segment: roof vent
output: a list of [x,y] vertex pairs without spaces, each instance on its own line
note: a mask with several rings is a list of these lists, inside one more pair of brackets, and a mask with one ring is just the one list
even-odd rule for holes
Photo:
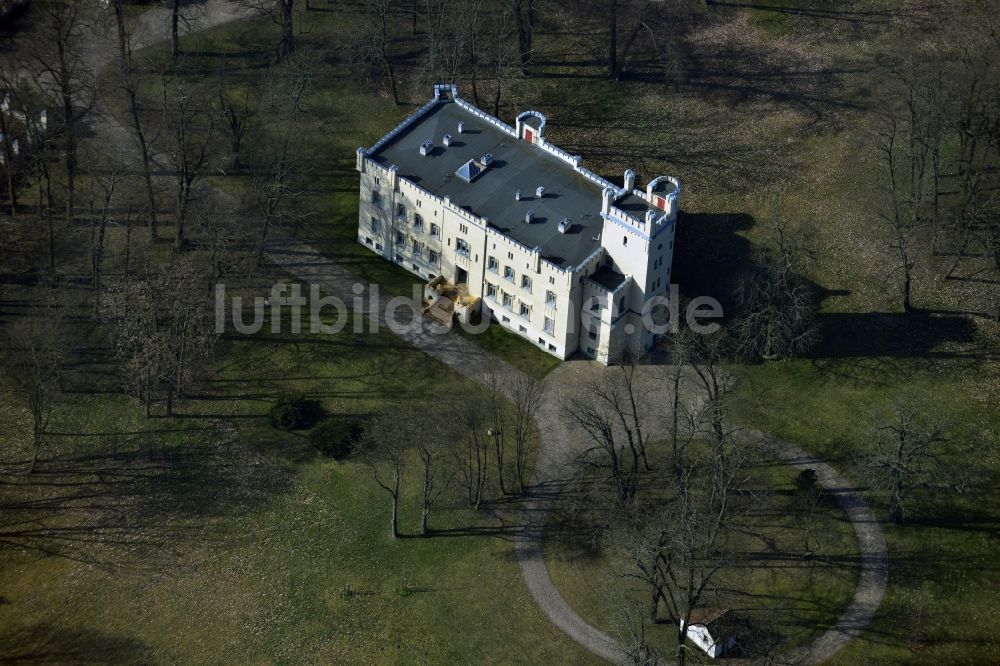
[[530,209],[526,212],[525,217],[525,223],[530,225],[533,221],[534,217],[534,210]]
[[540,186],[536,188],[536,192],[535,193],[537,198],[543,198],[545,190],[545,188],[541,186]]
[[464,122],[460,121],[459,121],[457,125],[457,130],[459,134],[462,134],[464,130]]
[[452,135],[450,134],[445,134],[443,137],[443,144],[445,147],[449,147],[451,145],[452,141]]
[[559,233],[564,234],[566,233],[570,225],[570,220],[567,218],[563,218],[558,225],[558,229]]
[[489,166],[493,161],[493,157],[492,153],[485,153],[481,159],[481,163],[485,166]]
[[421,144],[419,151],[422,156],[426,156],[430,154],[434,146],[433,141],[429,140]]
[[515,192],[514,197],[515,201],[521,201],[522,197],[521,191],[522,190],[518,189]]

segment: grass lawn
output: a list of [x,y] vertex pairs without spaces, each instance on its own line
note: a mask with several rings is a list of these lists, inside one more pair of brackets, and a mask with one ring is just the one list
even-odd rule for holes
[[[1000,475],[1000,447],[996,438],[1000,428],[1000,416],[996,409],[996,371],[983,361],[961,370],[969,361],[950,359],[936,362],[914,359],[862,358],[778,363],[743,369],[738,390],[743,419],[825,457],[850,476],[852,469],[852,452],[871,432],[871,409],[885,406],[901,389],[921,390],[936,409],[950,419],[951,429],[944,462],[955,480],[941,489],[917,495],[907,524],[900,526],[883,525],[890,552],[890,586],[873,627],[832,662],[837,664],[876,663],[966,664],[983,663],[983,656],[1000,650],[996,636],[1000,623],[995,607],[1000,522],[998,486]],[[876,504],[877,515],[885,519],[887,508]]]
[[[387,497],[363,466],[320,458],[303,434],[272,430],[266,415],[277,396],[299,392],[317,398],[329,415],[368,414],[389,399],[404,400],[452,389],[463,382],[441,365],[388,335],[346,334],[287,338],[266,335],[226,341],[207,387],[179,404],[177,417],[147,419],[139,402],[113,393],[115,369],[99,356],[82,356],[67,379],[68,395],[58,406],[36,475],[16,474],[28,451],[23,403],[3,385],[4,432],[0,436],[3,470],[3,527],[0,531],[0,653],[11,659],[73,661],[101,657],[115,663],[186,662],[241,663],[513,663],[526,657],[551,663],[588,663],[589,657],[545,619],[524,588],[512,552],[509,527],[448,497],[430,518],[437,537],[389,539]],[[417,533],[419,482],[415,461],[403,489],[402,531]]]
[[[748,525],[736,549],[745,555],[740,563],[724,570],[716,580],[717,596],[708,604],[712,607],[725,606],[737,617],[774,634],[771,638],[787,649],[807,644],[832,625],[849,602],[857,581],[857,550],[853,529],[831,496],[823,498],[810,529],[820,538],[804,543],[800,523],[795,516],[795,479],[797,471],[787,467],[762,463],[749,466],[746,486],[758,502],[741,521]],[[547,570],[562,595],[583,618],[623,641],[631,638],[621,615],[628,606],[643,618],[648,611],[648,591],[635,581],[622,577],[630,565],[591,541],[582,541],[571,531],[553,525],[545,547]],[[674,654],[676,629],[666,622],[645,627],[644,639],[662,655]],[[807,547],[812,557],[803,557]]]

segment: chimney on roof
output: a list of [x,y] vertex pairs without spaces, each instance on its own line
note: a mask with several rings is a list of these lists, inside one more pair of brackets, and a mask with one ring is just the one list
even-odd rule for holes
[[540,199],[544,197],[545,188],[542,186],[540,186],[536,188],[536,197]]
[[463,121],[459,121],[457,125],[457,130],[458,134],[462,134],[464,130],[464,125],[465,125]]
[[484,167],[487,167],[491,165],[494,159],[492,153],[487,152],[482,156],[480,160]]
[[564,234],[566,233],[568,229],[571,221],[567,218],[563,218],[559,223],[558,228],[559,233]]
[[426,156],[430,154],[434,146],[433,141],[428,140],[420,145],[419,151],[422,156]]
[[515,192],[514,197],[515,201],[521,201],[522,195],[521,196],[521,191],[522,190],[518,189]]
[[526,224],[530,224],[533,222],[534,216],[534,209],[530,209],[526,212],[524,220]]
[[627,169],[624,173],[624,189],[630,194],[634,188],[636,174],[632,169]]
[[443,144],[445,147],[449,147],[451,145],[452,141],[452,135],[450,134],[444,134],[443,139]]

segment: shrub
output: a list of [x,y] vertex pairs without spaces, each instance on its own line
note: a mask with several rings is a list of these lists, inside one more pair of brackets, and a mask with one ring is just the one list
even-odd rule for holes
[[291,430],[306,429],[314,425],[319,419],[321,415],[321,408],[318,402],[302,396],[288,396],[279,399],[270,412],[271,423],[274,428],[284,430]]
[[310,432],[310,440],[314,447],[327,456],[339,461],[349,457],[363,430],[362,424],[359,419],[348,417],[326,418]]
[[801,471],[796,478],[796,484],[800,490],[806,491],[811,490],[816,486],[818,479],[816,471],[810,467]]

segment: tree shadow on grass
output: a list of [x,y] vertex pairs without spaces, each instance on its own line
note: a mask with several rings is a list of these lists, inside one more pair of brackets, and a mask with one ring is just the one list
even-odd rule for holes
[[104,438],[77,437],[40,462],[34,475],[4,474],[0,511],[0,547],[66,558],[107,570],[160,570],[174,566],[174,556],[184,544],[231,539],[230,522],[259,509],[294,486],[291,470],[241,441],[236,430],[222,426],[193,436],[189,429],[178,429],[185,434],[179,442],[174,431],[162,430]]
[[[90,628],[65,627],[42,623],[10,633],[0,641],[0,649],[4,654],[0,659],[0,663],[9,664],[25,663],[104,664],[108,665],[153,663],[152,647],[141,641],[130,637],[112,634]],[[19,604],[15,598],[13,605]]]

